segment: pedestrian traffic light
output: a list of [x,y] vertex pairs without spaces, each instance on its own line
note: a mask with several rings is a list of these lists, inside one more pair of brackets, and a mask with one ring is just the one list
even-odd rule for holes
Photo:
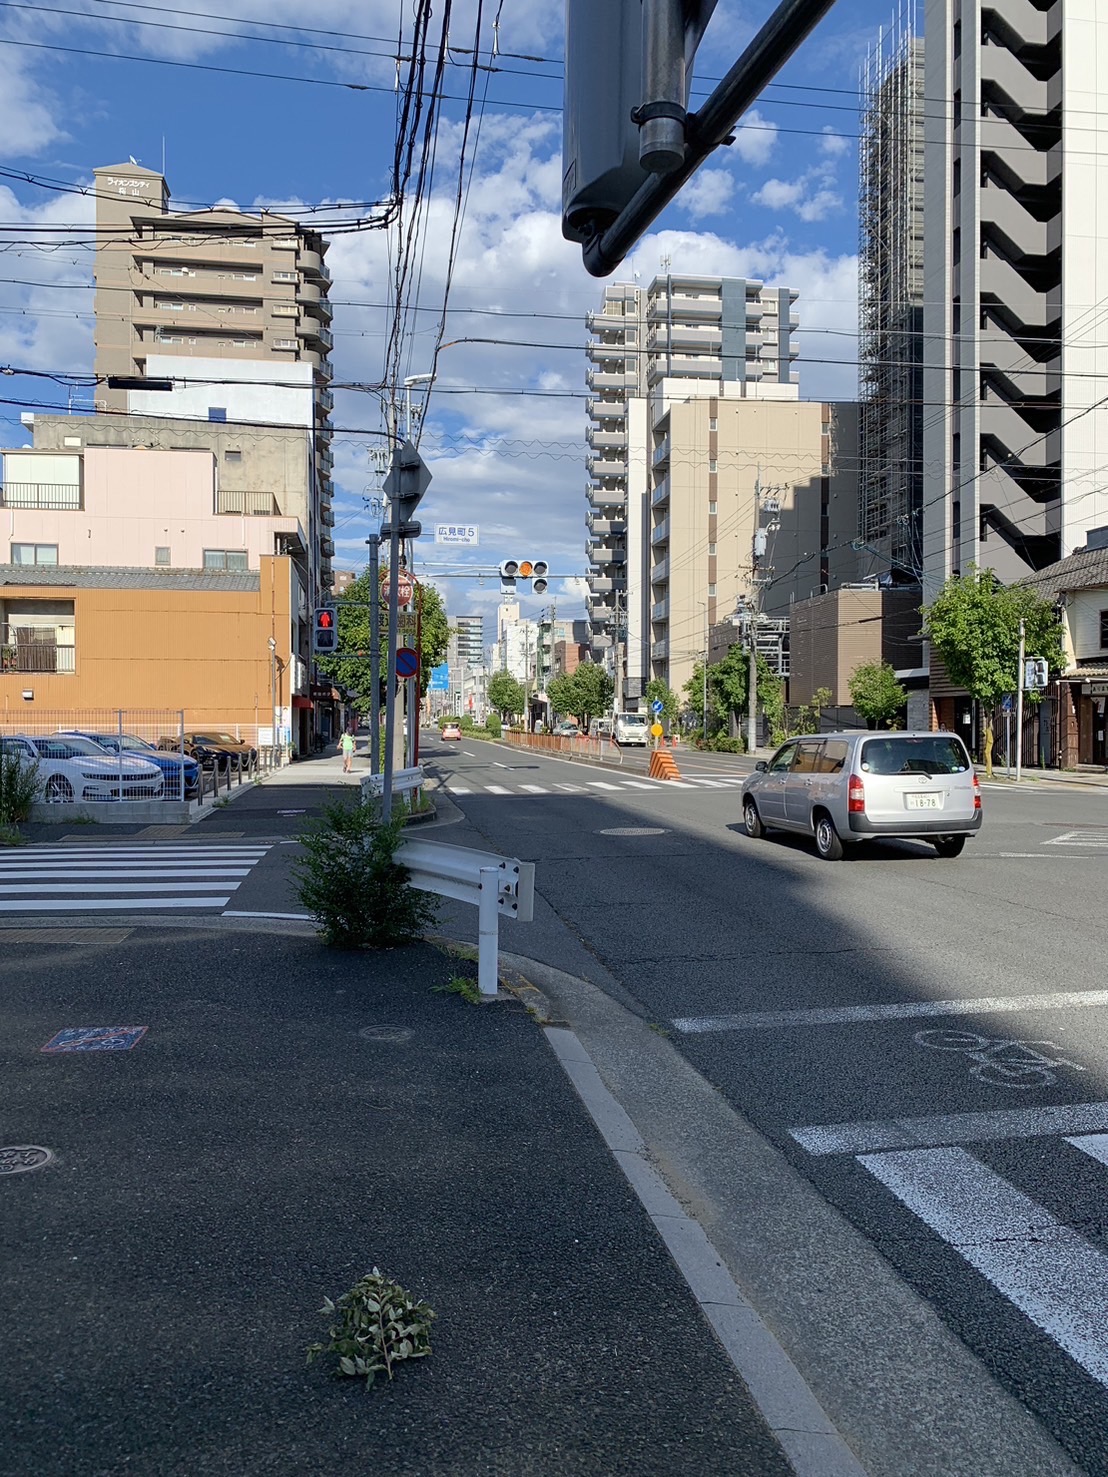
[[1039,658],[1027,658],[1025,662],[1025,676],[1024,685],[1027,690],[1041,690],[1046,688],[1049,679],[1047,659]]
[[548,585],[547,575],[549,566],[546,560],[512,560],[502,561],[499,566],[502,594],[513,594],[516,590],[517,580],[530,582],[533,593],[541,595],[546,592]]
[[337,613],[334,607],[326,606],[315,609],[314,617],[313,650],[318,653],[334,653],[337,649]]
[[421,526],[413,516],[431,480],[431,474],[411,441],[406,440],[394,449],[390,470],[383,484],[383,491],[389,499],[392,519],[401,538],[413,538],[420,536]]

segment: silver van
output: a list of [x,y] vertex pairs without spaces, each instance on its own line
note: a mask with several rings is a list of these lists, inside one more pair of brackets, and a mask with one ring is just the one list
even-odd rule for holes
[[855,731],[793,738],[782,745],[768,762],[762,760],[744,783],[742,799],[746,835],[757,839],[773,828],[814,835],[818,855],[828,860],[840,859],[845,845],[877,837],[929,840],[941,857],[956,858],[982,822],[980,785],[961,738],[950,732],[889,732]]

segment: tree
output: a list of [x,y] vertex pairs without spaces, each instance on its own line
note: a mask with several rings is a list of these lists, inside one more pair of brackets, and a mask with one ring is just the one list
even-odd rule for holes
[[[376,698],[372,692],[370,652],[370,599],[379,597],[379,593],[371,591],[368,569],[337,598],[338,626],[338,650],[334,655],[316,657],[318,668],[325,676],[358,694],[354,706],[362,713],[373,712]],[[421,625],[422,631],[421,694],[427,693],[432,668],[445,658],[450,631],[445,609],[438,591],[430,584],[421,584],[416,598],[422,600]],[[388,629],[388,606],[383,601],[380,608],[380,641],[382,682],[385,678]],[[400,637],[415,643],[414,614],[401,612]]]
[[499,713],[506,723],[512,716],[523,712],[526,701],[526,696],[522,685],[504,668],[492,676],[489,681],[487,691],[488,702]]
[[646,698],[649,704],[659,700],[662,704],[662,708],[658,718],[663,722],[669,725],[673,724],[677,718],[679,709],[679,701],[677,696],[662,679],[655,678],[649,681],[646,688]]
[[991,776],[994,740],[993,710],[1003,697],[1015,691],[1023,675],[1018,672],[1019,624],[1024,621],[1026,655],[1045,658],[1054,673],[1064,669],[1061,628],[1051,603],[1025,587],[1001,585],[992,570],[972,566],[967,574],[950,577],[932,604],[924,610],[927,637],[940,657],[951,679],[983,705],[985,712],[984,755],[987,775]]
[[586,730],[591,718],[604,713],[610,706],[614,690],[613,680],[601,666],[587,662],[579,665],[573,674],[560,676],[551,680],[547,688],[549,699],[556,712],[572,714]]
[[852,706],[871,728],[887,725],[907,703],[908,693],[896,678],[894,669],[888,662],[860,663],[853,671],[848,683]]

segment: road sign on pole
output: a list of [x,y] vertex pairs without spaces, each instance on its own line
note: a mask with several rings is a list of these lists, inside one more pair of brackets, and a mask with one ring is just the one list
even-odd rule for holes
[[419,667],[419,657],[413,649],[408,647],[399,647],[396,653],[396,676],[401,679],[410,679],[416,677]]
[[661,714],[664,707],[663,701],[659,699],[654,699],[651,703],[651,711],[655,714]]
[[[413,597],[416,583],[413,577],[408,571],[400,569],[396,583],[397,587],[397,603],[401,606],[409,604]],[[386,569],[381,572],[380,577],[382,601],[387,601],[391,596],[391,585],[390,570]]]

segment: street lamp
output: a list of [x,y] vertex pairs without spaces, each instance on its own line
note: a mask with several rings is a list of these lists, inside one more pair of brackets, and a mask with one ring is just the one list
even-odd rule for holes
[[271,738],[271,757],[276,754],[278,729],[276,662],[277,641],[272,635],[267,641],[270,657],[271,714],[272,721]]
[[705,645],[702,666],[702,735],[703,741],[707,744],[707,718],[708,692],[707,673],[709,654],[710,632],[708,616],[708,607],[706,603],[697,601],[697,606],[705,611]]
[[405,393],[405,439],[411,440],[411,424],[412,420],[411,407],[411,387],[421,384],[427,384],[433,381],[434,375],[430,373],[410,375],[404,379],[403,386]]

